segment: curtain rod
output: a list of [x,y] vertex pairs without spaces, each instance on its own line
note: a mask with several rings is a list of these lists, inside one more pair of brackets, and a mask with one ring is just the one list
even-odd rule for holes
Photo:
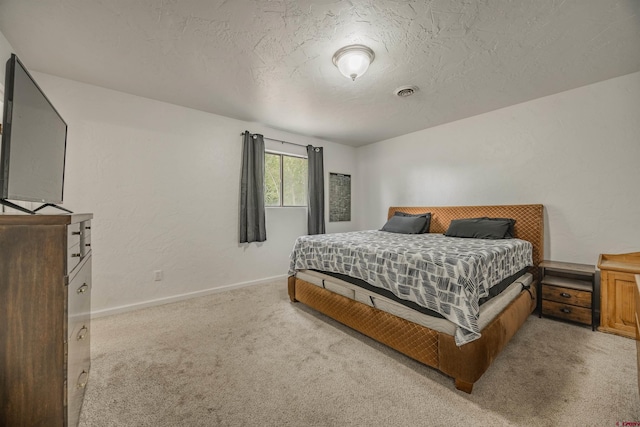
[[[290,142],[282,140],[265,137],[263,135],[263,139],[268,140],[269,140],[286,144],[294,145],[304,147],[306,148],[306,145],[295,143]],[[244,132],[240,134],[242,135],[240,136],[244,136]],[[251,134],[252,136],[254,135],[252,134]]]

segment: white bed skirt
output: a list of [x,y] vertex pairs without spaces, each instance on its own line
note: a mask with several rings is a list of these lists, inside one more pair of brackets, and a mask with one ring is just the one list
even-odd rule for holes
[[[351,299],[376,308],[428,328],[454,336],[456,329],[456,325],[448,320],[427,315],[414,310],[383,296],[337,278],[313,270],[298,270],[295,275],[300,279]],[[531,285],[534,277],[529,273],[525,273],[508,286],[504,291],[481,306],[478,324],[480,332],[512,301],[519,295],[523,288]]]

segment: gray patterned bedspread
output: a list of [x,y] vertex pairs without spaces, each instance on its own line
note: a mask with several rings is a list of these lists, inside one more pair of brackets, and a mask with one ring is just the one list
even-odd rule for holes
[[370,230],[366,231],[305,236],[298,237],[291,253],[289,275],[295,274],[295,270],[310,269],[340,273],[364,280],[370,284],[390,291],[400,298],[409,300],[439,313],[457,325],[455,340],[459,346],[481,337],[478,325],[479,299],[488,295],[489,288],[526,267],[532,265],[532,243],[517,239],[491,240],[448,237],[440,234],[422,234],[412,235]]

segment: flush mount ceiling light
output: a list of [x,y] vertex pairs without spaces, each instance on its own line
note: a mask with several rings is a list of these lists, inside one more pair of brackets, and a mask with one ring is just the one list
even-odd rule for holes
[[339,70],[344,76],[353,80],[363,75],[367,70],[369,66],[373,61],[375,57],[374,52],[369,47],[358,44],[354,44],[339,49],[333,56],[333,62]]

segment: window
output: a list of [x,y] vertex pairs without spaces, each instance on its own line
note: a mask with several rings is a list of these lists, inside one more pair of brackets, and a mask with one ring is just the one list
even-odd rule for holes
[[283,154],[268,152],[265,153],[265,206],[285,207],[296,206],[307,206],[307,173],[308,163],[306,158]]

